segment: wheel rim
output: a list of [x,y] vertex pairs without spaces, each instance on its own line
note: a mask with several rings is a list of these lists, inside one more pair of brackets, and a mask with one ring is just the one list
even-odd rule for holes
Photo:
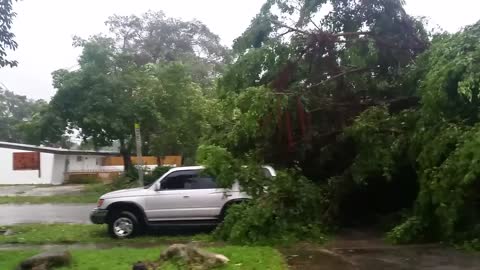
[[124,217],[123,217],[116,220],[115,221],[113,225],[114,232],[116,236],[121,237],[126,237],[132,234],[133,230],[133,223],[131,219]]

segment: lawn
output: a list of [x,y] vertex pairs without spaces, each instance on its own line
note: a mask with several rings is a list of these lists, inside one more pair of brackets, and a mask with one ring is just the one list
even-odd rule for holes
[[[153,260],[157,259],[162,250],[162,246],[157,248],[140,249],[128,248],[117,248],[105,250],[72,250],[73,264],[69,267],[57,269],[61,270],[102,270],[106,269],[125,270],[131,270],[133,263],[143,260]],[[228,257],[230,261],[228,265],[220,269],[268,270],[282,270],[287,268],[281,254],[275,249],[268,247],[252,247],[225,246],[221,247],[216,247],[208,248],[210,251],[222,254]],[[14,269],[22,259],[28,258],[36,253],[35,251],[4,251],[0,253],[0,269]],[[170,264],[163,267],[161,269],[172,270],[179,269]]]
[[0,235],[0,244],[57,244],[80,243],[141,243],[152,244],[165,242],[184,241],[189,241],[193,240],[207,242],[211,239],[207,234],[194,234],[200,231],[178,231],[173,230],[153,232],[145,235],[130,239],[121,240],[113,239],[107,234],[106,226],[98,225],[64,224],[33,224],[31,225],[20,225],[5,227],[11,229],[16,233],[8,236]]

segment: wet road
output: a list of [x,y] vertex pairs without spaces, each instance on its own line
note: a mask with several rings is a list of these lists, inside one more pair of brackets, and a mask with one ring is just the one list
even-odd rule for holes
[[32,204],[13,205],[0,205],[0,225],[10,225],[30,223],[69,223],[86,224],[90,223],[89,217],[90,211],[96,206],[93,204]]

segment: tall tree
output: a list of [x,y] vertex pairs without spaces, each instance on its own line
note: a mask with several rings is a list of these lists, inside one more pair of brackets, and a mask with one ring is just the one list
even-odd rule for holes
[[9,60],[6,58],[7,50],[14,50],[19,46],[14,39],[15,35],[11,31],[12,23],[13,19],[16,15],[12,8],[12,0],[0,0],[0,67],[8,66],[13,67],[17,65],[17,61],[13,60]]
[[418,55],[427,49],[429,45],[428,36],[421,23],[406,13],[401,0],[319,0],[307,1],[285,0],[267,0],[246,31],[235,41],[234,51],[238,57],[235,63],[229,67],[219,83],[219,92],[225,96],[243,91],[249,87],[265,85],[270,86],[278,97],[282,96],[288,99],[288,109],[279,108],[283,115],[271,120],[277,123],[278,130],[275,143],[280,147],[272,147],[273,152],[269,158],[275,161],[293,162],[294,160],[307,161],[309,167],[318,168],[319,156],[326,156],[318,152],[335,142],[346,126],[350,125],[355,117],[371,105],[388,104],[406,98],[407,103],[415,103],[416,98],[410,99],[413,90],[402,86],[402,74]]
[[101,36],[95,36],[88,40],[77,40],[76,45],[84,48],[79,60],[80,69],[76,71],[58,70],[53,73],[54,86],[58,91],[50,103],[53,111],[64,119],[70,129],[79,129],[84,139],[91,139],[97,147],[110,145],[117,139],[120,143],[120,150],[123,156],[126,170],[131,166],[130,155],[132,149],[134,122],[155,121],[156,116],[150,106],[153,106],[149,98],[145,96],[138,84],[142,78],[141,74],[134,64],[129,56],[119,53],[112,39]]
[[139,65],[150,63],[183,62],[190,72],[194,81],[207,85],[211,84],[213,78],[217,77],[222,69],[224,64],[228,59],[228,52],[226,48],[220,44],[220,38],[209,30],[208,27],[198,20],[188,21],[183,21],[178,19],[166,17],[164,13],[160,11],[156,12],[150,11],[139,16],[134,15],[128,16],[121,16],[115,15],[109,18],[106,24],[115,38],[118,47],[125,52],[134,56],[135,62]]
[[117,43],[112,39],[101,36],[95,36],[88,40],[77,39],[76,44],[84,49],[79,61],[80,68],[76,71],[59,70],[53,73],[54,85],[58,90],[51,102],[51,108],[55,115],[62,118],[68,129],[79,129],[83,138],[90,141],[97,147],[110,145],[115,141],[119,142],[126,170],[130,168],[130,157],[134,143],[134,123],[141,123],[145,153],[157,155],[180,154],[187,158],[193,157],[202,133],[202,125],[204,118],[202,112],[205,108],[205,98],[199,85],[193,82],[188,66],[175,62],[139,66],[135,61],[135,57],[127,53],[121,48],[116,47]]

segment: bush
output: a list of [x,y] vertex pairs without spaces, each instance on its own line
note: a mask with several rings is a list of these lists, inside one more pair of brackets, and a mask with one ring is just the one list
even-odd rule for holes
[[110,189],[113,190],[118,190],[131,188],[138,187],[138,180],[128,175],[120,175],[116,177],[115,177],[110,185]]
[[90,184],[101,183],[102,181],[95,175],[71,175],[69,180],[66,182],[69,184]]
[[277,176],[266,189],[268,191],[259,197],[254,197],[251,202],[231,207],[222,225],[217,228],[214,235],[218,239],[238,244],[260,244],[287,243],[298,240],[307,240],[320,242],[325,240],[325,227],[321,222],[326,204],[323,190],[295,171],[279,171]]
[[395,244],[405,244],[417,242],[422,242],[426,240],[425,236],[426,236],[428,226],[427,223],[422,220],[418,217],[410,217],[403,223],[397,226],[387,233],[387,239],[391,242]]

